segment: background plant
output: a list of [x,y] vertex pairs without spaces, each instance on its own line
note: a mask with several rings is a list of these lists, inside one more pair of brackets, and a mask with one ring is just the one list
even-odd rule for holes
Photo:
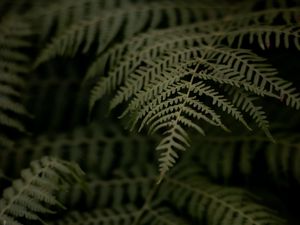
[[[55,193],[58,199],[67,209],[51,216],[44,214],[41,206],[36,207],[45,221],[54,224],[273,224],[297,224],[297,206],[299,182],[299,135],[297,131],[299,118],[297,110],[300,106],[299,95],[295,88],[300,87],[297,75],[299,50],[299,9],[296,1],[227,2],[223,1],[120,1],[114,0],[46,1],[42,3],[23,0],[12,4],[8,1],[1,1],[0,67],[1,119],[1,189],[10,187],[23,169],[29,167],[31,162],[47,155],[64,160],[77,162],[88,177],[85,191],[79,183],[66,192]],[[25,207],[10,216],[26,215],[31,210]],[[12,224],[32,224],[28,217]],[[35,196],[25,202],[32,204],[39,199]]]

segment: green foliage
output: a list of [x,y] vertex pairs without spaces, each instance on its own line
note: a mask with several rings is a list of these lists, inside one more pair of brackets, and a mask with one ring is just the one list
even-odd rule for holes
[[12,137],[8,137],[2,130],[7,128],[23,132],[27,131],[21,121],[20,117],[28,116],[28,112],[22,104],[21,101],[22,93],[20,90],[25,87],[26,83],[24,77],[28,73],[29,69],[28,65],[29,61],[29,57],[25,54],[24,49],[30,47],[30,42],[25,38],[32,34],[31,33],[30,26],[26,23],[22,21],[15,14],[14,16],[6,15],[0,20],[0,125],[1,129],[0,136],[0,146],[12,146]]
[[[243,114],[249,114],[260,128],[272,139],[269,129],[269,123],[261,106],[255,106],[253,95],[260,97],[266,96],[284,100],[286,105],[300,109],[300,96],[290,82],[278,77],[276,70],[263,59],[249,50],[241,48],[244,43],[256,43],[263,49],[270,48],[272,42],[277,47],[283,46],[287,48],[292,44],[299,49],[299,26],[293,22],[300,8],[264,8],[255,12],[251,9],[247,12],[238,13],[233,9],[219,13],[219,7],[204,8],[208,14],[219,15],[215,17],[202,17],[198,16],[191,22],[183,16],[182,12],[198,8],[198,3],[193,1],[187,3],[187,8],[182,7],[182,2],[171,3],[173,7],[168,6],[167,19],[168,24],[161,25],[162,29],[153,30],[151,25],[140,35],[136,34],[144,28],[151,11],[164,12],[158,7],[165,7],[165,3],[153,1],[138,8],[141,19],[137,19],[136,10],[140,3],[130,3],[111,8],[127,12],[119,15],[103,8],[113,20],[106,19],[105,14],[101,14],[100,21],[106,24],[109,20],[112,24],[110,30],[105,29],[106,25],[88,22],[76,23],[54,38],[51,44],[39,56],[36,63],[38,65],[56,55],[72,55],[78,51],[80,46],[84,46],[82,52],[88,51],[93,42],[99,47],[96,52],[99,56],[89,69],[86,79],[101,76],[91,92],[90,111],[96,102],[106,94],[114,93],[109,105],[112,110],[122,103],[127,102],[127,107],[121,117],[129,117],[129,125],[132,129],[137,126],[140,131],[145,128],[151,133],[163,133],[163,138],[156,149],[161,152],[159,159],[159,168],[162,179],[179,157],[178,152],[183,151],[190,147],[189,136],[187,129],[191,128],[204,135],[205,131],[200,123],[204,121],[228,131],[221,113],[230,115],[251,130]],[[118,32],[122,34],[124,40],[105,51],[108,45],[114,38]],[[185,22],[179,25],[174,22],[174,13],[170,14],[174,10],[179,10],[177,17]],[[138,21],[142,24],[134,26],[131,19]],[[126,25],[124,29],[119,28],[125,19]],[[99,33],[99,40],[95,41],[94,36]],[[152,19],[160,18],[155,15]],[[275,23],[280,19],[282,23]],[[121,21],[114,22],[115,18]],[[159,21],[154,27],[159,26]],[[129,29],[131,35],[127,35]],[[199,9],[198,14],[202,15]],[[108,75],[103,77],[103,73]]]
[[167,188],[170,195],[170,200],[179,208],[187,210],[187,214],[198,220],[200,224],[203,220],[207,222],[207,224],[285,224],[285,221],[278,217],[275,212],[253,201],[253,196],[243,190],[236,188],[227,188],[217,186],[212,184],[202,177],[196,174],[188,174],[187,178],[185,173],[185,175],[179,179],[167,178]]
[[31,162],[30,168],[21,171],[21,179],[15,180],[12,183],[11,187],[6,188],[3,192],[2,197],[0,200],[0,219],[3,224],[15,225],[22,224],[19,219],[34,220],[41,220],[38,214],[55,213],[49,206],[58,206],[64,209],[64,207],[54,196],[55,192],[63,189],[64,184],[76,182],[81,182],[84,173],[75,165],[65,161],[55,159],[55,158],[44,157],[40,160]]
[[[261,134],[251,135],[247,134],[233,135],[225,135],[215,134],[201,139],[201,141],[194,145],[195,153],[193,155],[203,166],[213,178],[228,181],[236,174],[242,175],[246,179],[254,175],[256,164],[263,163],[267,169],[267,171],[262,171],[263,173],[272,175],[275,181],[278,180],[293,180],[299,182],[299,163],[298,165],[300,143],[299,142],[299,134],[279,134],[274,135],[275,143]],[[201,145],[205,145],[205,148],[201,148]]]
[[[0,204],[0,224],[100,224],[161,225],[165,224],[262,225],[297,224],[298,214],[292,210],[298,207],[300,177],[299,156],[299,115],[294,111],[300,109],[299,79],[293,76],[297,73],[300,44],[299,23],[300,8],[295,0],[244,1],[192,0],[83,0],[73,1],[69,0],[34,2],[26,0],[14,2],[0,0],[0,189],[4,192]],[[81,168],[86,174],[84,184]],[[26,132],[32,136],[19,135]],[[25,119],[32,114],[32,120]]]

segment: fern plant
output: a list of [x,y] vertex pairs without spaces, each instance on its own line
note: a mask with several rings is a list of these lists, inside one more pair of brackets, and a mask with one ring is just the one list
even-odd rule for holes
[[[299,56],[299,3],[293,0],[242,1],[197,0],[82,0],[74,1],[68,0],[35,2],[23,0],[14,3],[4,0],[0,0],[0,140],[0,188],[3,192],[0,202],[0,224],[103,224],[158,225],[162,224],[267,225],[298,224],[299,180],[299,114],[294,111],[300,109],[299,79],[294,76],[299,68],[297,60]],[[19,136],[20,132],[28,132],[32,136]],[[82,170],[86,173],[84,184]],[[34,116],[29,120],[25,119],[29,115]]]
[[[64,186],[65,183],[77,182],[81,182],[83,175],[82,171],[77,167],[74,164],[53,158],[43,157],[41,160],[32,162],[29,169],[22,170],[21,177],[23,178],[13,181],[12,186],[7,188],[3,192],[3,196],[0,201],[0,217],[1,223],[10,225],[17,224],[21,224],[19,221],[24,218],[28,220],[41,220],[38,214],[55,213],[49,206],[53,206],[64,208],[62,204],[52,195]],[[48,206],[45,206],[45,202]]]
[[[233,9],[223,14],[218,13],[219,7],[205,8],[208,13],[219,16],[206,18],[201,18],[202,12],[198,10],[199,16],[189,15],[198,19],[190,22],[179,13],[179,18],[186,22],[178,26],[170,19],[170,25],[138,35],[127,35],[128,30],[141,27],[131,25],[131,17],[124,13],[124,19],[128,18],[127,25],[123,30],[117,27],[105,32],[99,30],[100,40],[94,43],[100,47],[96,53],[99,55],[89,69],[86,80],[99,74],[101,78],[91,92],[90,105],[90,111],[97,100],[109,93],[113,95],[110,104],[110,110],[125,102],[128,104],[121,117],[128,118],[130,128],[138,127],[139,132],[145,128],[151,133],[162,132],[164,137],[155,149],[161,152],[159,158],[160,181],[179,157],[179,151],[184,151],[190,147],[188,128],[194,129],[204,136],[203,121],[228,131],[222,113],[228,114],[251,130],[245,115],[253,119],[258,127],[264,131],[268,137],[272,139],[269,129],[269,123],[262,107],[256,104],[256,97],[271,97],[284,101],[286,105],[300,109],[300,95],[296,92],[291,83],[277,76],[276,70],[267,63],[265,59],[248,50],[241,48],[245,43],[258,44],[262,49],[269,48],[274,41],[274,47],[293,45],[299,49],[299,38],[298,25],[292,22],[296,19],[298,8],[264,8],[260,10],[238,13]],[[85,53],[93,41],[99,25],[88,23],[91,31],[86,33],[85,26],[71,26],[69,30],[59,34],[37,59],[37,65],[55,55],[72,55],[77,52],[80,46],[85,45],[81,52]],[[102,35],[113,36],[107,40],[112,40],[116,32],[120,32],[125,40],[113,46],[103,53],[108,41],[102,39]],[[135,8],[121,6],[117,7],[132,13],[135,19]],[[197,8],[199,4],[192,1],[188,3],[188,7]],[[139,12],[144,18],[148,18],[148,10]],[[168,12],[176,9],[176,3],[172,3],[174,8],[168,6]],[[94,34],[89,38],[85,38],[87,33]],[[145,24],[148,20],[140,19],[141,23]],[[106,17],[102,15],[101,20],[106,21]],[[149,2],[145,7],[152,7]],[[153,10],[160,12],[155,6]],[[102,73],[108,74],[103,78]],[[115,16],[121,20],[122,16]],[[278,24],[276,20],[283,20]],[[130,32],[136,34],[138,30]],[[157,5],[164,6],[161,2]],[[189,10],[179,7],[183,10]]]

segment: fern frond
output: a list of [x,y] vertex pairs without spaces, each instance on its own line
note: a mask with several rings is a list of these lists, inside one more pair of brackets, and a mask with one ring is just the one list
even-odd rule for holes
[[278,143],[274,144],[270,144],[266,147],[265,152],[265,159],[268,166],[269,172],[274,176],[275,180],[278,178],[284,178],[290,180],[295,180],[300,183],[300,170],[298,161],[300,156],[300,150],[299,135],[283,135],[279,138]]
[[265,132],[266,136],[270,138],[274,143],[275,141],[270,132],[270,125],[266,115],[265,111],[263,111],[261,106],[256,106],[253,101],[257,100],[257,98],[252,96],[250,96],[246,93],[242,92],[243,91],[236,89],[238,90],[233,90],[229,92],[233,97],[233,104],[234,104],[238,107],[242,108],[243,111],[248,112],[259,128],[263,130]]
[[[110,176],[118,168],[128,168],[137,163],[143,164],[147,164],[153,156],[153,150],[158,139],[158,137],[143,136],[138,134],[129,136],[118,126],[111,120],[106,124],[99,124],[99,122],[93,122],[88,126],[78,127],[68,132],[63,133],[59,133],[55,135],[42,135],[30,138],[31,137],[24,138],[15,143],[14,148],[8,149],[0,152],[0,167],[8,176],[17,177],[21,170],[29,166],[30,161],[35,160],[47,155],[69,161],[73,161],[79,164],[82,169],[88,174],[102,178]],[[113,156],[119,155],[118,160]]]
[[[148,124],[150,133],[163,129],[171,128],[170,134],[174,134],[175,127],[179,126],[179,124],[196,129],[203,134],[203,129],[189,119],[189,117],[198,120],[204,120],[213,125],[225,128],[216,112],[211,110],[209,111],[201,106],[201,100],[199,103],[199,97],[206,96],[212,99],[212,106],[221,108],[222,110],[231,115],[249,128],[240,111],[233,105],[235,103],[244,110],[249,113],[256,122],[260,128],[264,129],[267,135],[271,137],[268,131],[268,124],[263,112],[260,112],[260,108],[254,107],[252,100],[248,97],[243,96],[242,100],[248,101],[248,107],[237,102],[237,97],[241,101],[241,97],[236,93],[233,97],[233,104],[229,101],[217,91],[203,82],[211,80],[221,84],[231,85],[235,88],[239,88],[243,87],[246,91],[262,96],[268,96],[279,98],[278,93],[291,93],[294,91],[290,87],[290,83],[281,79],[276,77],[276,71],[268,65],[263,63],[263,59],[248,51],[238,50],[227,48],[205,46],[203,51],[201,48],[193,48],[179,51],[174,50],[169,53],[164,54],[153,61],[151,59],[143,60],[146,65],[139,68],[137,65],[142,62],[136,61],[132,68],[116,68],[120,71],[106,78],[107,83],[99,81],[100,85],[93,90],[97,93],[91,97],[91,107],[101,94],[108,89],[112,89],[122,83],[120,79],[125,79],[124,84],[120,89],[112,100],[111,105],[111,109],[124,101],[129,101],[129,105],[122,116],[133,113],[135,116],[132,126],[136,126],[139,120],[141,120],[139,131]],[[183,150],[188,146],[185,142],[185,145],[177,144],[183,140],[174,141],[173,135],[167,136],[161,143],[163,147],[159,146],[164,152],[160,159],[162,163],[161,168],[162,175],[172,166],[178,156],[174,150],[179,149]],[[293,101],[299,103],[298,94],[288,94]],[[203,112],[209,113],[212,119],[204,115]],[[115,79],[122,73],[126,77],[119,76],[118,80]],[[167,142],[169,148],[165,148]],[[201,67],[205,68],[201,72]],[[99,88],[102,92],[97,92]],[[248,110],[252,107],[252,111]]]
[[11,137],[7,137],[4,130],[10,129],[25,132],[25,128],[21,121],[22,117],[30,116],[25,107],[20,103],[21,95],[20,87],[21,88],[25,87],[25,80],[22,76],[28,73],[28,67],[29,59],[22,50],[30,45],[29,41],[25,38],[32,34],[28,24],[22,21],[19,17],[8,16],[3,18],[2,19],[0,25],[0,112],[1,140],[0,145],[11,146],[12,141],[10,141]]
[[22,224],[19,221],[21,216],[28,220],[36,220],[43,221],[38,214],[45,213],[54,213],[54,211],[48,207],[53,206],[64,207],[54,196],[55,192],[62,188],[62,184],[73,182],[82,182],[83,176],[83,172],[75,165],[71,163],[53,158],[45,157],[40,160],[32,162],[30,168],[26,169],[21,172],[21,179],[13,181],[12,186],[4,190],[3,195],[0,201],[0,220],[4,223],[12,225],[15,224]]
[[[271,9],[254,12],[232,14],[226,15],[221,19],[196,22],[196,23],[176,27],[172,27],[162,30],[156,30],[139,35],[125,41],[110,48],[96,59],[90,68],[87,74],[87,79],[98,74],[102,74],[105,66],[108,62],[110,68],[114,67],[122,58],[127,58],[133,53],[142,48],[146,48],[156,44],[159,51],[163,52],[162,46],[157,42],[168,42],[163,45],[169,44],[171,48],[185,44],[187,48],[192,46],[188,45],[195,42],[200,44],[202,39],[210,40],[217,38],[219,43],[226,39],[230,46],[236,40],[239,47],[247,37],[252,44],[256,39],[263,49],[273,47],[279,47],[282,42],[286,48],[293,43],[299,50],[299,29],[295,22],[300,11],[300,8],[294,7],[292,8],[287,8]],[[272,24],[274,19],[279,17],[284,14],[283,19],[285,22],[285,26],[280,26]],[[182,34],[186,35],[184,39]],[[271,43],[277,43],[272,46]],[[171,42],[176,41],[175,44]]]
[[276,212],[254,201],[253,200],[250,194],[243,190],[238,188],[227,188],[223,186],[219,186],[211,183],[201,176],[195,176],[191,175],[191,176],[179,179],[173,178],[166,178],[167,185],[169,190],[168,192],[172,203],[176,205],[178,209],[186,209],[188,214],[200,223],[206,220],[208,224],[235,224],[239,225],[246,224],[256,225],[257,224],[261,225],[274,224],[287,224],[284,220],[277,216]]
[[[58,36],[53,41],[41,54],[37,60],[36,65],[38,65],[57,55],[73,55],[81,49],[83,52],[87,52],[90,48],[93,42],[97,42],[98,49],[95,51],[100,54],[121,31],[126,39],[145,29],[145,24],[150,24],[146,29],[152,29],[160,26],[163,19],[167,22],[167,26],[175,26],[177,23],[184,24],[190,23],[194,20],[202,20],[207,17],[216,18],[221,11],[216,10],[211,6],[195,1],[188,2],[179,0],[174,2],[165,1],[161,2],[156,2],[154,1],[147,4],[135,3],[128,2],[120,7],[109,9],[100,10],[95,16],[76,23],[65,32]],[[179,22],[175,21],[178,13],[180,15],[181,21]],[[125,25],[124,30],[122,27],[124,23]]]
[[[160,177],[158,182],[160,183],[163,178],[168,170],[175,164],[175,160],[179,157],[177,153],[178,150],[185,151],[187,147],[189,147],[190,146],[187,140],[186,141],[187,135],[187,134],[178,123],[171,127],[172,128],[165,133],[166,137],[162,139],[162,140],[157,147],[156,150],[161,151],[162,151],[159,158],[159,163]],[[203,132],[201,128],[198,127],[196,128]],[[193,124],[192,122],[189,123]],[[166,126],[168,125],[167,123]]]
[[[197,79],[197,74],[191,72],[192,76],[188,79],[191,81],[185,81],[175,82],[185,75],[177,74],[181,72],[181,71],[175,69],[170,71],[170,75],[165,74],[165,77],[169,79],[174,76],[174,82],[167,80],[165,88],[154,89],[154,92],[147,92],[150,96],[144,100],[136,93],[136,99],[140,101],[140,104],[132,104],[138,107],[132,109],[130,104],[127,113],[131,114],[132,111],[139,110],[136,117],[136,120],[142,120],[140,129],[149,123],[149,132],[155,132],[162,129],[167,129],[166,136],[157,147],[157,150],[162,150],[163,152],[160,158],[160,167],[161,175],[165,174],[174,163],[178,156],[175,150],[185,150],[189,145],[187,140],[188,136],[182,126],[191,127],[204,135],[203,129],[190,119],[203,120],[215,126],[225,127],[222,123],[219,116],[212,110],[197,100],[197,96],[201,97],[206,96],[212,99],[212,105],[219,107],[248,127],[247,124],[238,110],[229,102],[225,98],[215,91],[209,86],[205,85],[202,81],[193,83],[193,79]],[[158,86],[162,83],[160,80]],[[187,77],[191,74],[187,73]],[[178,97],[174,97],[174,95],[178,95]]]
[[103,10],[114,9],[122,6],[128,4],[128,1],[122,1],[110,0],[112,1],[104,0],[79,0],[75,2],[73,1],[65,0],[61,2],[48,3],[47,7],[45,7],[45,4],[37,5],[31,13],[27,15],[30,19],[35,20],[32,22],[36,23],[37,28],[39,31],[42,40],[46,38],[49,35],[51,35],[51,29],[55,28],[55,34],[59,34],[72,25],[86,19],[91,18],[102,12]]
[[152,167],[143,165],[138,165],[140,166],[135,166],[129,171],[125,173],[124,171],[116,171],[115,174],[109,180],[105,179],[99,179],[93,175],[91,181],[86,183],[86,191],[82,190],[81,185],[76,185],[71,188],[69,192],[65,193],[61,193],[58,198],[62,202],[64,202],[67,207],[72,208],[80,208],[91,209],[97,207],[105,208],[106,207],[120,207],[120,206],[128,203],[133,204],[139,204],[139,201],[144,200],[152,188],[157,175],[156,171]]
[[[226,182],[230,181],[236,174],[248,179],[254,171],[259,158],[259,164],[263,166],[266,171],[261,173],[262,176],[268,177],[272,175],[274,181],[279,180],[287,180],[287,184],[293,181],[299,182],[300,178],[299,167],[297,161],[299,158],[299,135],[290,135],[290,136],[278,134],[274,136],[275,143],[269,138],[264,137],[263,134],[249,135],[250,134],[240,135],[233,135],[215,134],[201,139],[201,142],[197,145],[193,146],[192,155],[193,159],[202,165],[209,174],[215,179],[220,179]],[[266,157],[258,157],[263,154]]]
[[[218,63],[225,63],[237,72],[240,66],[241,70],[240,74],[245,76],[245,80],[252,81],[256,88],[244,85],[247,90],[253,91],[261,95],[261,90],[269,85],[269,91],[274,97],[273,90],[278,92],[277,95],[288,96],[286,103],[290,106],[297,108],[299,108],[299,96],[293,88],[289,87],[289,83],[279,78],[275,78],[276,70],[271,68],[269,65],[262,63],[264,60],[248,50],[234,49],[218,47],[207,47],[204,41],[206,35],[187,35],[182,38],[182,34],[177,37],[166,36],[165,43],[163,39],[159,39],[159,43],[152,43],[148,48],[147,46],[136,52],[129,55],[123,53],[124,59],[115,65],[109,64],[113,67],[109,72],[108,77],[102,78],[95,86],[91,93],[90,104],[90,110],[97,100],[101,98],[105,94],[114,91],[124,80],[131,84],[129,86],[125,83],[128,87],[122,91],[128,93],[129,89],[133,92],[131,87],[134,87],[134,91],[138,86],[140,90],[146,81],[151,80],[152,74],[159,73],[163,68],[156,69],[160,66],[167,66],[176,63],[176,55],[172,61],[166,58],[165,61],[161,61],[154,67],[153,65],[152,71],[146,70],[151,74],[146,74],[144,68],[139,68],[140,65],[145,62],[151,66],[154,64],[150,61],[157,61],[166,54],[171,54],[174,49],[179,48],[177,52],[184,51],[177,56],[178,58],[185,57],[187,61],[185,54],[189,57],[196,57],[197,53],[197,50],[193,49],[193,45],[203,45],[212,56]],[[94,71],[98,60],[97,60],[88,73],[87,77],[91,77],[97,71]],[[186,53],[182,48],[183,45],[187,49],[192,48],[191,51]],[[106,55],[105,58],[100,57],[99,59],[106,61],[109,55]],[[133,82],[131,80],[138,78],[139,83]],[[117,50],[118,58],[122,51]],[[104,66],[100,65],[100,72]],[[255,64],[259,62],[259,66]],[[213,35],[209,38],[213,38]],[[259,93],[259,88],[261,89]]]
[[[237,119],[249,128],[239,109],[234,106],[235,103],[250,115],[271,139],[266,118],[260,108],[255,107],[249,97],[233,95],[233,102],[210,86],[206,85],[206,81],[213,81],[220,84],[225,84],[237,88],[241,88],[260,96],[268,96],[280,99],[285,96],[286,104],[299,110],[300,102],[299,96],[289,82],[277,77],[277,72],[260,57],[248,50],[236,49],[215,45],[214,40],[208,45],[207,36],[211,35],[194,33],[187,35],[174,32],[175,36],[169,36],[156,40],[152,43],[144,42],[145,46],[136,47],[134,53],[122,52],[122,47],[115,52],[121,61],[113,59],[112,62],[117,64],[108,70],[108,76],[101,79],[95,86],[91,93],[90,104],[90,110],[97,100],[105,94],[116,90],[116,94],[111,103],[111,109],[123,102],[130,102],[122,116],[130,114],[134,115],[132,126],[136,126],[139,120],[141,122],[139,130],[148,125],[150,133],[167,129],[173,130],[169,134],[174,134],[175,127],[182,126],[191,127],[203,134],[203,129],[192,120],[204,120],[215,126],[225,127],[217,116],[213,116],[213,120],[199,112],[195,104],[186,108],[187,101],[202,102],[205,96],[212,99],[211,106],[218,108]],[[167,136],[162,142],[164,153],[161,157],[163,174],[172,166],[178,156],[174,150],[185,149],[188,145],[179,144],[182,140],[174,141],[173,135]],[[225,39],[232,38],[231,34],[220,31]],[[242,105],[236,101],[237,97],[249,103]],[[245,28],[250,33],[252,25]],[[235,32],[239,35],[240,30],[231,30]],[[214,111],[209,115],[217,115]],[[215,37],[212,33],[210,38]],[[220,32],[215,35],[220,35]]]

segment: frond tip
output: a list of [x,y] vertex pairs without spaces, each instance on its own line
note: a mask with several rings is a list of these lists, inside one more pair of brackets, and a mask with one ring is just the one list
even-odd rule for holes
[[12,182],[12,186],[4,190],[2,197],[0,200],[0,221],[4,221],[4,224],[11,225],[18,225],[22,224],[17,220],[23,217],[27,220],[37,220],[42,221],[38,213],[55,213],[49,206],[57,206],[61,208],[65,207],[58,201],[54,195],[56,191],[60,190],[65,187],[66,184],[76,182],[81,182],[83,179],[83,173],[77,165],[61,160],[54,158],[44,157],[40,160],[32,162],[30,168],[24,169],[21,173],[21,178]]
[[164,138],[162,140],[159,144],[155,150],[162,151],[160,155],[159,161],[160,173],[160,177],[158,181],[159,184],[163,178],[164,177],[166,172],[173,166],[177,158],[179,157],[177,152],[178,150],[185,151],[186,147],[190,146],[187,140],[188,136],[186,132],[182,129],[180,125],[177,124],[176,126],[166,132],[167,136]]

